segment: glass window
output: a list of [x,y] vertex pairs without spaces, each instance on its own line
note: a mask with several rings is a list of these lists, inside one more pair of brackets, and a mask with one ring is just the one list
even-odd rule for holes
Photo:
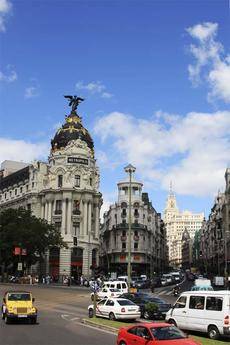
[[126,249],[126,243],[124,241],[122,244],[122,249]]
[[122,288],[125,289],[127,287],[125,283],[122,283]]
[[8,300],[11,301],[30,301],[31,299],[31,295],[26,293],[12,293],[8,294]]
[[136,330],[136,336],[137,336],[148,339],[149,338],[151,338],[147,328],[143,327],[137,327]]
[[186,337],[186,335],[180,330],[174,326],[169,326],[165,327],[161,327],[151,328],[151,332],[156,340],[160,340],[181,339],[185,339]]
[[104,300],[102,300],[96,304],[100,305],[100,306],[105,304],[106,300],[105,298]]
[[136,304],[131,301],[127,299],[122,300],[120,299],[121,300],[118,299],[117,301],[119,305],[123,306],[130,305],[134,305]]
[[114,301],[110,300],[108,300],[105,305],[108,306],[114,306]]
[[15,195],[17,195],[17,189],[15,189]]
[[58,186],[59,188],[62,187],[63,183],[63,175],[58,175]]
[[73,236],[74,236],[78,237],[80,232],[80,224],[78,221],[77,223],[73,223],[73,231],[72,232]]
[[206,304],[206,310],[221,311],[222,311],[223,299],[218,297],[207,297]]
[[121,284],[119,282],[117,285],[117,289],[121,289]]
[[203,310],[204,309],[204,305],[205,297],[201,296],[190,296],[189,307],[191,309],[199,309]]
[[57,213],[61,213],[62,207],[62,200],[56,200],[56,209],[55,210]]
[[75,175],[75,187],[80,187],[80,175]]
[[177,301],[174,307],[177,308],[185,308],[186,304],[187,297],[183,296],[181,296]]
[[92,186],[92,178],[90,178],[90,186]]
[[136,328],[138,327],[134,327],[130,329],[129,328],[128,333],[133,334],[135,335],[136,333]]
[[135,242],[134,245],[134,249],[138,249],[138,242]]

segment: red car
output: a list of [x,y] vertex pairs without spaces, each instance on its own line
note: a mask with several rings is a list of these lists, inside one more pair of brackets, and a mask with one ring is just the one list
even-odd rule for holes
[[136,324],[132,326],[126,327],[119,330],[117,341],[117,345],[202,345],[189,338],[180,330],[172,324],[164,323],[139,323],[141,324]]

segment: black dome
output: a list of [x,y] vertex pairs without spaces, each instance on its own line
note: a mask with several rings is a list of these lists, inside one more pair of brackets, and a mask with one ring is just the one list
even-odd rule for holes
[[85,142],[86,142],[88,146],[92,151],[94,148],[94,144],[92,139],[88,131],[82,125],[81,118],[75,113],[71,113],[70,115],[66,117],[66,123],[59,129],[55,135],[53,140],[51,140],[52,151],[53,151],[66,147],[71,140],[75,140],[80,139]]

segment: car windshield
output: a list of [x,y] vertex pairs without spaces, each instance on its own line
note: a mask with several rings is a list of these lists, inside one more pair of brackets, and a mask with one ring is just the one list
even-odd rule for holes
[[30,301],[31,299],[31,295],[27,293],[12,293],[8,294],[8,300],[11,301]]
[[151,330],[152,334],[156,340],[163,340],[180,339],[185,339],[186,337],[186,335],[184,333],[174,326],[165,326],[167,327],[163,327],[151,328]]
[[130,305],[135,305],[132,301],[128,300],[119,300],[118,298],[117,303],[118,301],[119,305],[123,306]]

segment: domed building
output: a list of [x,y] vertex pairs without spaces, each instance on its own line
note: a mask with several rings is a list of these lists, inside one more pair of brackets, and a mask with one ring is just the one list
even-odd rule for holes
[[102,202],[102,197],[99,191],[99,184],[100,176],[94,155],[94,143],[87,129],[83,126],[81,118],[76,111],[80,98],[67,96],[73,100],[72,112],[65,118],[65,122],[56,133],[51,141],[51,150],[48,159],[48,163],[37,161],[32,164],[10,161],[3,161],[0,182],[0,206],[6,208],[22,206],[31,210],[35,216],[45,219],[49,222],[55,224],[56,228],[60,230],[64,240],[68,244],[68,248],[53,248],[47,254],[46,265],[43,269],[43,274],[49,274],[56,277],[60,280],[65,276],[71,275],[78,279],[82,274],[87,277],[91,275],[91,268],[98,265],[99,245],[99,215]]

